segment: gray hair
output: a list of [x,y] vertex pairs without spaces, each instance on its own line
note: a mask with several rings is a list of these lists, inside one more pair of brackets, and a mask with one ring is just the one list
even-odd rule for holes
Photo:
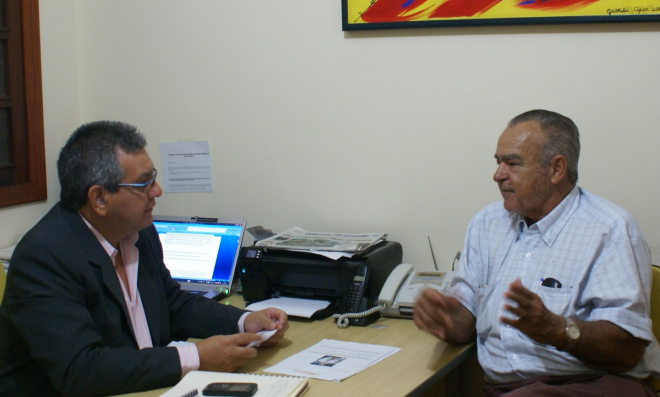
[[98,185],[111,192],[118,192],[118,184],[125,175],[125,171],[117,161],[116,152],[118,148],[130,154],[143,150],[146,146],[146,140],[142,133],[135,127],[126,123],[111,121],[98,121],[82,125],[74,131],[60,152],[57,164],[59,181],[61,185],[60,199],[62,204],[69,209],[78,210],[87,202],[87,194],[90,187]]
[[568,181],[573,185],[577,184],[578,176],[578,163],[580,151],[580,144],[578,127],[571,119],[555,112],[537,109],[525,112],[515,117],[508,123],[508,127],[512,128],[520,123],[530,121],[536,121],[540,126],[546,138],[545,142],[541,150],[541,165],[546,165],[551,159],[557,155],[563,155],[567,160],[567,169]]

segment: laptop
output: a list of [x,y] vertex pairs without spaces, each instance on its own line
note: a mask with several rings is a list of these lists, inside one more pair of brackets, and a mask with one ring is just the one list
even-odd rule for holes
[[153,223],[156,228],[163,248],[164,262],[174,280],[178,282],[183,290],[213,299],[219,299],[230,294],[234,275],[246,225],[245,219],[226,219],[178,216],[164,216],[154,215]]

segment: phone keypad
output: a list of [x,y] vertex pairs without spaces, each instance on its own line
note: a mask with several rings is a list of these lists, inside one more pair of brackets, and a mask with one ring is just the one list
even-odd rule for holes
[[348,312],[354,312],[358,311],[361,299],[364,293],[365,286],[366,282],[367,268],[366,266],[360,266],[356,271],[354,278],[347,297],[347,304]]

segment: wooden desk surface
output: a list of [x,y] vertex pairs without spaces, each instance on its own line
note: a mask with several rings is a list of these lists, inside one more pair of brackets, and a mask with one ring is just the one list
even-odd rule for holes
[[[382,318],[367,327],[352,326],[340,330],[330,318],[319,320],[311,320],[290,318],[290,327],[282,341],[275,347],[258,349],[258,356],[237,371],[245,373],[264,373],[263,369],[271,366],[290,356],[315,344],[324,338],[338,340],[401,347],[400,351],[363,371],[339,383],[314,379],[310,379],[310,385],[304,397],[371,396],[419,396],[461,363],[476,349],[473,343],[457,346],[449,345],[417,329],[411,319]],[[130,394],[125,396],[143,397],[158,396],[168,389],[159,389],[147,392]],[[223,302],[243,307],[242,298],[232,296]]]

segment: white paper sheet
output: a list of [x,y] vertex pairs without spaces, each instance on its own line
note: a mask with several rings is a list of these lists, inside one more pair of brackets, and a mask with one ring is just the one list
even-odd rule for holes
[[160,142],[159,146],[161,158],[162,169],[159,170],[159,175],[162,175],[162,187],[165,192],[169,193],[192,192],[213,192],[210,149],[209,141],[184,141],[182,142]]
[[401,350],[396,347],[323,339],[322,341],[296,354],[285,359],[271,367],[264,369],[265,372],[308,377],[338,382],[351,376]]
[[329,301],[319,300],[301,299],[285,297],[279,297],[253,303],[246,307],[247,310],[256,311],[272,307],[282,310],[290,316],[293,316],[309,318],[317,311],[328,307],[330,303]]

